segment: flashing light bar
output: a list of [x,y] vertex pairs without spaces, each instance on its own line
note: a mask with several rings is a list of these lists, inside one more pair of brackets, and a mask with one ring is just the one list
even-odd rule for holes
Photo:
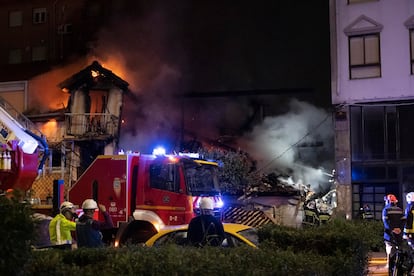
[[[214,209],[221,209],[224,205],[224,201],[223,201],[221,196],[214,196],[212,197],[208,197],[211,198],[213,200],[214,204]],[[195,202],[194,207],[196,208],[200,208],[199,206],[201,198],[205,196],[200,196],[195,199]]]
[[185,156],[191,158],[199,159],[200,158],[199,153],[181,153],[180,151],[179,156]]
[[152,154],[156,156],[162,156],[166,155],[166,152],[165,148],[159,147],[158,147],[154,149]]

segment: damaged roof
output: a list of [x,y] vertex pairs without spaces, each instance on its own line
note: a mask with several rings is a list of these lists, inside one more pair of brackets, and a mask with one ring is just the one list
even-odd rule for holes
[[73,75],[69,78],[58,84],[58,85],[62,90],[66,90],[69,92],[80,88],[85,87],[89,89],[104,90],[108,90],[114,87],[117,87],[124,91],[128,90],[129,83],[125,81],[119,77],[110,70],[106,69],[97,61],[93,61],[93,63],[77,73]]

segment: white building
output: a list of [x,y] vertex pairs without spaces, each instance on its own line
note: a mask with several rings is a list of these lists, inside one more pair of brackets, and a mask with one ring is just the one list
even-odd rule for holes
[[384,195],[392,193],[398,197],[400,206],[405,208],[405,194],[414,190],[414,19],[414,0],[330,0],[331,48],[332,103],[336,108],[335,124],[336,162],[338,181],[338,209],[349,217],[356,217],[360,207],[367,203],[374,210],[377,219],[381,218],[381,210],[384,205]]

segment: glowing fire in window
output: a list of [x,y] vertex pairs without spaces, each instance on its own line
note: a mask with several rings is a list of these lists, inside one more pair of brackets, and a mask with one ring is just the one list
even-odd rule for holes
[[43,125],[41,128],[42,133],[47,137],[53,140],[55,138],[57,138],[58,130],[58,124],[56,120],[54,118]]

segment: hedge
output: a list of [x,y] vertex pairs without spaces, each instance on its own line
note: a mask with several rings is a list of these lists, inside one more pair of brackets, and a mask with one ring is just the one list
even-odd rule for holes
[[60,250],[56,249],[32,250],[29,244],[36,239],[34,232],[35,226],[28,206],[9,199],[0,198],[0,214],[2,218],[0,226],[0,275],[92,275],[96,276],[115,275],[289,275],[323,276],[328,275],[365,275],[369,251],[384,251],[382,237],[382,222],[351,221],[335,219],[328,224],[319,227],[298,229],[275,225],[270,225],[259,229],[260,248],[253,248],[245,246],[234,248],[197,248],[172,245],[156,248],[148,248],[140,246],[132,246],[119,248]]

